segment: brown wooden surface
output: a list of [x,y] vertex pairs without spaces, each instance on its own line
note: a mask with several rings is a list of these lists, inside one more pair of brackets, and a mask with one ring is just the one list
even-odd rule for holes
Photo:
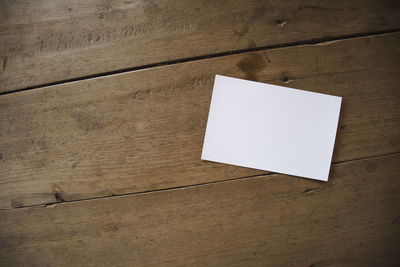
[[[398,1],[320,1],[304,0],[286,1],[268,0],[264,1],[114,0],[37,0],[0,0],[0,266],[307,266],[400,266],[400,81],[400,6]],[[201,151],[215,73],[341,96],[343,100],[330,177],[327,183],[199,160]]]
[[17,207],[146,191],[189,185],[261,174],[261,171],[227,165],[201,161],[200,156],[214,77],[215,73],[286,85],[302,89],[342,96],[343,102],[339,128],[333,160],[337,162],[391,153],[400,152],[400,96],[398,75],[399,61],[400,34],[396,33],[341,41],[319,45],[308,45],[234,55],[155,68],[0,96],[0,151],[2,155],[0,174],[0,208]]
[[269,0],[265,1],[245,0],[214,1],[162,0],[125,1],[63,0],[52,1],[44,0],[5,0],[0,2],[0,92],[60,81],[85,76],[184,58],[220,53],[236,50],[323,38],[396,29],[400,29],[399,2],[390,0],[290,1]]
[[27,264],[37,266],[194,266],[396,266],[400,261],[399,251],[400,229],[400,180],[398,175],[400,171],[400,154],[394,155],[337,164],[332,167],[332,175],[328,183],[324,183],[276,174],[167,191],[70,203],[63,203],[53,206],[0,211],[0,235],[2,239],[0,250],[0,266],[22,266]]

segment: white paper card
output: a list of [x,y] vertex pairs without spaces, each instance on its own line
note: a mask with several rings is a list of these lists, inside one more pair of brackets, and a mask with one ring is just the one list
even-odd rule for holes
[[328,179],[338,122],[342,97],[311,92],[273,85],[216,75],[212,97],[201,159],[206,160],[286,174],[325,181]]

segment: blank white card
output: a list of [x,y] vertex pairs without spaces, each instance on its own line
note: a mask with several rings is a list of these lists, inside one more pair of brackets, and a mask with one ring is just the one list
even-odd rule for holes
[[341,97],[311,92],[223,76],[216,74],[201,159],[217,162],[258,169],[325,181],[328,179],[339,117],[341,102]]

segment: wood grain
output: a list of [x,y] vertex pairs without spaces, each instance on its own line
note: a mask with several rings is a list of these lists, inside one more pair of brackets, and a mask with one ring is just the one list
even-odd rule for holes
[[0,266],[7,266],[150,266],[309,266],[397,266],[400,262],[398,242],[400,238],[400,190],[400,154],[337,164],[332,169],[332,176],[328,183],[299,179],[281,175],[271,175],[174,190],[120,197],[70,203],[63,203],[48,207],[25,208],[0,212]]
[[250,48],[322,38],[400,28],[400,4],[391,0],[317,1],[297,0],[288,2],[273,0],[260,1],[252,0],[245,1],[237,0],[220,1],[160,0],[110,0],[98,1],[56,0],[18,1],[6,0],[0,2],[0,92],[23,88],[96,74],[184,58],[206,55]]
[[214,78],[215,73],[242,78],[247,78],[319,92],[342,96],[343,100],[340,122],[333,161],[337,162],[396,152],[400,152],[400,96],[398,76],[400,33],[342,41],[320,45],[310,45],[248,53],[167,66],[88,80],[29,91],[0,96],[0,151],[2,155],[0,173],[0,207],[15,207],[122,194],[190,185],[260,174],[265,173],[256,170],[202,161],[200,157]]

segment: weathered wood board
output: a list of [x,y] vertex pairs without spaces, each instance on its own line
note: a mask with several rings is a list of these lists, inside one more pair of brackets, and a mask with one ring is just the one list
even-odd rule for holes
[[386,266],[397,266],[399,262],[400,218],[400,154],[341,163],[333,166],[331,180],[327,183],[294,178],[276,174],[174,190],[95,200],[56,204],[50,207],[25,208],[0,211],[0,266],[7,266],[187,266]]
[[400,83],[398,78],[400,34],[387,34],[316,45],[308,45],[248,53],[179,64],[126,73],[0,96],[0,208],[17,207],[147,191],[197,184],[261,174],[261,171],[202,161],[200,158],[214,76],[218,74],[251,79],[319,92],[342,96],[343,100],[340,122],[333,161],[336,162],[400,152]]
[[323,38],[396,29],[400,29],[400,6],[398,1],[384,0],[326,1],[312,1],[298,0],[286,2],[273,0],[261,1],[251,0],[247,1],[235,0],[224,1],[156,0],[135,0],[131,1],[119,0],[60,0],[52,1],[6,0],[0,2],[0,92],[46,84],[80,77],[173,60],[220,53],[237,50]]

